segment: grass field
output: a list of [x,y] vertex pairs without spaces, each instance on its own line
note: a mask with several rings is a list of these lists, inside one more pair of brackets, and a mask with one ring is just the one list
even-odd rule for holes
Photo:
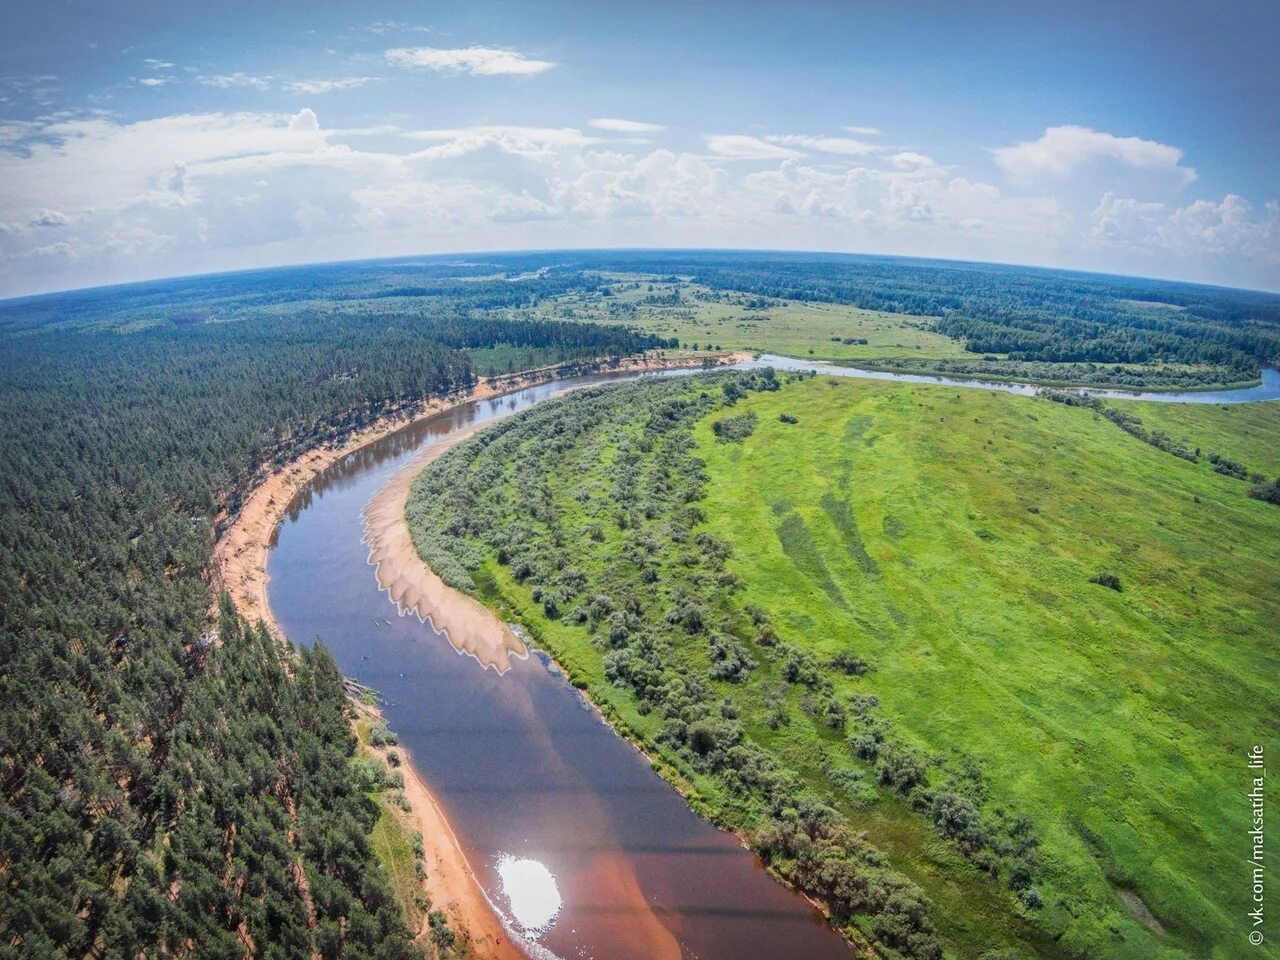
[[[526,435],[518,461],[482,464],[484,508],[510,529],[534,513],[553,519],[519,529],[523,541],[554,543],[552,570],[572,569],[582,598],[624,595],[637,547],[652,552],[656,587],[634,583],[654,632],[643,656],[664,678],[704,677],[707,704],[728,701],[743,737],[843,815],[923,891],[949,956],[1018,956],[1228,958],[1260,955],[1245,939],[1247,747],[1279,749],[1276,626],[1280,621],[1280,509],[1246,498],[1247,485],[1143,443],[1090,410],[991,392],[817,378],[739,399],[733,417],[755,413],[754,429],[738,442],[721,442],[713,428],[725,409],[703,415],[691,432],[706,469],[694,531],[730,547],[721,573],[691,552],[674,513],[617,525],[620,466],[639,471],[642,492],[672,485],[638,429],[622,414],[542,454],[536,429]],[[491,555],[475,569],[478,592],[523,621],[616,722],[642,740],[702,813],[750,832],[770,816],[671,732],[662,694],[647,705],[634,683],[609,682],[610,642],[563,585],[554,612],[545,593]],[[877,731],[926,760],[932,790],[963,789],[990,824],[1026,814],[1040,841],[1035,887],[1044,906],[1031,908],[935,830],[925,793],[902,796],[849,747],[861,721],[855,706],[847,730],[834,729],[830,702],[849,705],[874,694]],[[1265,404],[1242,416],[1202,407],[1159,407],[1160,430],[1214,433],[1224,455],[1277,449],[1280,407]],[[755,665],[733,679],[717,679],[715,645],[734,635]],[[680,630],[667,609],[692,596],[709,610],[711,630]],[[796,681],[781,650],[806,651],[822,673],[816,681]],[[737,625],[752,608],[777,636],[767,647]],[[449,470],[479,454],[465,445],[432,468]],[[864,675],[832,666],[853,652],[870,665]],[[1090,581],[1103,570],[1118,577],[1118,592]],[[495,486],[496,463],[505,463],[506,482]]]
[[[416,933],[423,925],[427,912],[422,881],[418,875],[422,844],[411,815],[399,802],[403,791],[388,787],[368,792],[379,808],[379,817],[370,835],[370,842],[384,869],[408,929]],[[374,722],[364,717],[355,724],[359,744],[357,755],[377,765],[377,769],[386,769],[387,749],[374,747],[369,739]],[[431,955],[432,945],[424,945],[424,949]]]
[[1174,440],[1191,449],[1200,448],[1205,456],[1216,453],[1242,463],[1252,472],[1260,472],[1271,478],[1280,475],[1280,402],[1233,404],[1172,404],[1141,401],[1108,401],[1108,405],[1124,410],[1141,418],[1145,428],[1162,430]]
[[[860,309],[852,306],[771,299],[730,292],[718,292],[696,284],[619,274],[611,277],[610,296],[597,293],[569,294],[540,303],[536,315],[559,318],[624,323],[636,329],[666,337],[677,337],[681,344],[755,350],[793,356],[835,360],[883,360],[906,356],[929,359],[964,356],[963,344],[927,329],[928,318]],[[867,343],[843,343],[844,339],[865,339]]]
[[[1242,956],[1248,952],[1227,889],[1239,874],[1245,814],[1243,752],[1254,739],[1275,748],[1280,696],[1270,681],[1280,664],[1274,627],[1280,622],[1280,510],[1244,498],[1243,485],[1143,445],[1083,411],[981,392],[871,387],[820,380],[752,400],[762,424],[741,448],[702,442],[710,476],[708,526],[736,546],[730,565],[748,584],[746,599],[775,613],[780,634],[821,652],[852,643],[874,660],[874,671],[858,683],[878,693],[886,711],[917,744],[935,753],[975,758],[994,797],[1034,816],[1043,833],[1058,903],[1043,920],[1064,932],[1065,945],[1115,956],[1151,956],[1155,945],[1122,906],[1119,891],[1136,891],[1185,956]],[[839,592],[830,596],[789,553],[774,507],[787,502]],[[821,501],[829,493],[851,504],[856,524],[841,530]],[[1277,449],[1280,411],[1271,406],[1249,418]],[[1120,594],[1088,582],[1102,567],[1117,573],[1124,589]],[[1204,408],[1167,407],[1199,429]],[[783,410],[799,419],[794,427],[776,421]],[[875,566],[858,562],[856,542]]]

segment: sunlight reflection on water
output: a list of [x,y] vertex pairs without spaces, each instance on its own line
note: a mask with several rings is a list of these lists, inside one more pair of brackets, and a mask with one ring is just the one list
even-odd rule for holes
[[554,877],[548,868],[539,861],[519,858],[506,854],[499,859],[497,869],[514,919],[527,934],[537,936],[549,928],[556,918],[562,906],[562,899]]

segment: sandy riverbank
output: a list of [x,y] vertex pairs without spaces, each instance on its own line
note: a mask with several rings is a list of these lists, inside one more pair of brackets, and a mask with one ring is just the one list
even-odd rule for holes
[[[403,792],[410,808],[409,814],[414,826],[423,837],[425,878],[422,884],[433,909],[444,912],[452,930],[469,949],[468,955],[487,960],[527,960],[531,952],[518,945],[519,938],[506,929],[488,901],[447,820],[436,800],[418,776],[407,748],[398,744],[395,749],[401,756],[400,770],[404,778]],[[421,930],[417,931],[417,940],[426,942],[431,934],[428,920],[424,918]],[[362,706],[361,710],[378,722],[382,719],[377,707]],[[384,760],[386,751],[378,751]]]
[[[276,529],[295,495],[326,468],[358,450],[412,423],[435,416],[467,402],[501,395],[559,377],[559,365],[511,376],[482,379],[469,391],[415,405],[411,411],[397,411],[340,443],[321,445],[261,479],[246,499],[239,514],[230,520],[215,546],[213,567],[217,585],[227,591],[238,614],[250,620],[261,620],[280,636],[284,633],[270,611],[266,559]],[[411,764],[404,764],[406,798],[424,840],[428,878],[425,885],[436,909],[443,910],[452,928],[466,931],[477,957],[507,960],[523,956],[486,897],[440,807]],[[500,670],[507,669],[510,655],[528,655],[515,635],[497,637],[475,614],[474,630],[451,620],[441,626],[452,629],[450,639],[470,645]],[[604,369],[608,372],[633,372],[701,366],[703,356],[674,355],[634,357]],[[475,431],[457,432],[428,450],[433,458]],[[405,567],[424,568],[409,540],[410,554],[397,553]],[[403,495],[407,498],[409,484],[426,463],[415,462],[413,471],[405,473]],[[721,364],[750,358],[750,354],[725,354],[718,357]],[[471,600],[490,622],[495,619],[489,611]],[[407,538],[402,508],[398,518]]]
[[[273,534],[294,496],[326,467],[409,424],[424,420],[471,401],[502,395],[558,377],[561,364],[501,377],[481,378],[471,390],[431,399],[413,406],[410,411],[398,410],[340,443],[324,444],[305,453],[276,472],[266,474],[246,498],[238,515],[231,519],[214,547],[214,569],[217,585],[228,592],[238,613],[250,620],[260,619],[278,633],[283,633],[270,610],[267,586],[266,558]],[[616,366],[602,367],[602,372],[637,372],[700,366],[704,357],[676,354],[664,354],[622,359]],[[727,353],[719,356],[720,363],[730,363],[751,358],[749,353]]]
[[422,622],[430,621],[433,628],[444,635],[456,651],[474,657],[484,668],[494,667],[500,675],[510,669],[510,657],[526,658],[529,651],[508,625],[473,598],[449,587],[419,558],[404,515],[413,481],[427,465],[478,431],[487,424],[473,424],[437,441],[397,472],[364,508],[365,542],[370,546],[369,563],[373,565],[380,587],[386,591],[400,613],[412,613]]

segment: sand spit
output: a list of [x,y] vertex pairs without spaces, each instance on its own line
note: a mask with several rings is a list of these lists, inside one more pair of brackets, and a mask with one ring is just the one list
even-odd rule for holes
[[[376,567],[376,578],[402,615],[410,612],[445,636],[456,652],[474,657],[484,668],[492,667],[501,675],[510,668],[512,657],[523,659],[529,655],[526,647],[510,626],[473,598],[445,584],[419,556],[406,521],[406,507],[414,479],[429,464],[478,431],[483,423],[459,429],[433,444],[398,471],[370,501],[362,512],[365,528],[364,542],[370,546],[369,563]],[[751,357],[747,354],[730,354],[725,362],[734,362]],[[665,363],[666,367],[691,366],[687,363]]]
[[478,431],[482,423],[458,430],[434,444],[396,473],[370,501],[363,511],[365,530],[364,542],[370,546],[369,563],[375,565],[377,580],[401,613],[412,613],[445,636],[456,651],[473,657],[485,668],[492,667],[501,675],[511,667],[510,657],[527,658],[528,650],[510,627],[477,600],[446,585],[419,557],[404,515],[413,481],[428,464]]

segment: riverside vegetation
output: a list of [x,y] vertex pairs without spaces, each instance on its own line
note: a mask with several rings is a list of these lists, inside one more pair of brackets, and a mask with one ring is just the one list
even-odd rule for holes
[[[823,901],[837,925],[886,956],[1197,958],[1245,955],[1228,889],[1235,876],[1242,736],[1276,741],[1274,624],[1280,620],[1280,509],[1247,495],[1250,486],[1201,460],[1183,459],[1095,409],[977,390],[781,377],[765,372],[595,388],[536,408],[486,431],[439,459],[418,478],[406,515],[422,557],[449,582],[519,620],[619,727],[637,739],[702,814],[743,833],[777,873]],[[1232,421],[1196,408],[1166,407],[1166,430],[1188,409],[1183,434],[1202,430],[1232,460]],[[1266,403],[1250,415],[1249,449],[1276,449],[1280,410]]]

